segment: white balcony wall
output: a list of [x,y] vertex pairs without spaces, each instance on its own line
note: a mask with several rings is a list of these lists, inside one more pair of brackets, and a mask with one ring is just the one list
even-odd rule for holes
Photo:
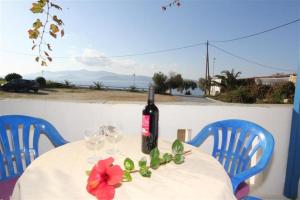
[[[284,182],[288,149],[292,109],[292,105],[252,105],[230,104],[219,105],[209,104],[188,105],[178,104],[159,104],[160,118],[159,122],[160,138],[164,138],[170,140],[175,140],[177,133],[177,129],[185,128],[192,129],[192,137],[205,125],[214,121],[233,118],[248,120],[257,123],[272,133],[275,140],[275,147],[273,157],[268,169],[263,175],[263,180],[253,192],[258,196],[262,195],[271,199],[278,199],[282,194]],[[102,123],[112,121],[119,123],[126,134],[140,134],[141,124],[141,113],[145,103],[87,103],[55,101],[31,100],[0,100],[0,115],[11,114],[18,114],[29,115],[43,118],[49,121],[57,128],[64,138],[70,141],[75,141],[83,138],[83,133],[85,129],[99,126]],[[43,137],[41,143],[42,153],[53,147]],[[205,151],[210,152],[211,148],[210,142],[209,142],[200,147]]]

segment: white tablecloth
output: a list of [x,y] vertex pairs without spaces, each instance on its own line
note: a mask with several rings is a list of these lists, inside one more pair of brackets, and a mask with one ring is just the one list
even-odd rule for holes
[[[122,200],[156,200],[160,199],[165,200],[189,200],[193,199],[202,200],[231,200],[235,199],[230,180],[223,168],[213,157],[189,145],[185,145],[185,150],[192,149],[192,154],[186,156],[185,162],[179,166],[172,163],[162,166],[156,170],[152,170],[152,174],[151,178],[147,178],[141,177],[139,173],[133,174],[133,181],[124,183],[116,189],[115,199]],[[20,178],[15,186],[12,199],[15,200],[90,200],[97,199],[86,191],[87,176],[85,172],[93,167],[87,161],[87,157],[91,156],[92,152],[86,146],[84,141],[77,141],[54,149],[42,155],[38,158],[28,167]],[[114,156],[115,160],[114,164],[119,164],[123,169],[123,162],[125,155],[133,159],[137,166],[137,162],[144,154],[141,153],[141,138],[137,136],[124,138],[115,146],[123,153]],[[163,141],[159,141],[159,148],[161,152],[171,152],[171,142]],[[106,153],[106,149],[110,148],[111,144],[106,142],[104,146],[98,153],[104,158],[111,156]]]

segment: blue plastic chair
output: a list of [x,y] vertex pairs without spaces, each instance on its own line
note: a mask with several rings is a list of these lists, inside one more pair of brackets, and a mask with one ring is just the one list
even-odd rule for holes
[[39,139],[41,134],[45,134],[55,147],[57,147],[66,144],[67,142],[50,123],[45,120],[33,117],[20,115],[7,115],[3,116],[0,116],[0,181],[12,179],[17,177],[21,175],[25,169],[33,160],[39,156],[39,150],[38,145]]
[[[273,136],[267,130],[256,124],[248,121],[233,119],[225,120],[212,123],[204,127],[188,144],[198,147],[211,135],[214,139],[214,143],[212,155],[222,164],[229,175],[230,176],[234,192],[236,192],[239,184],[262,171],[267,165],[272,155],[274,144]],[[255,166],[250,166],[251,157],[256,154],[258,150],[262,150],[261,156]],[[258,143],[252,143],[256,139]]]
[[262,200],[256,197],[250,196],[248,196],[242,199],[243,200]]

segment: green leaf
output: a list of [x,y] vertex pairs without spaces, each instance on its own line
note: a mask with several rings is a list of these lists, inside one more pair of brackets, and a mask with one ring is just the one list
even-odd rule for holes
[[52,62],[52,58],[48,56],[47,59],[51,62]]
[[34,49],[36,46],[37,45],[33,45],[32,48],[33,51]]
[[36,62],[39,62],[39,57],[37,57],[35,58]]
[[157,169],[159,168],[160,164],[160,158],[159,157],[155,157],[151,159],[150,166],[151,168],[156,170]]
[[36,29],[38,29],[43,26],[42,22],[38,19],[33,23],[33,28]]
[[171,161],[173,159],[173,155],[169,153],[164,153],[163,156],[164,161],[167,163]]
[[124,166],[126,170],[130,171],[134,169],[134,163],[130,158],[126,158],[124,161]]
[[148,167],[142,167],[141,169],[140,167],[139,173],[144,177],[151,177],[152,172],[150,171]]
[[153,158],[159,158],[160,153],[157,147],[153,149],[152,149],[150,153],[150,157],[152,161]]
[[61,37],[65,36],[64,35],[64,30],[62,28],[61,33]]
[[146,157],[142,157],[139,161],[139,166],[140,168],[145,167],[146,167],[147,163],[147,161]]
[[53,24],[52,25],[51,23],[50,28],[53,33],[55,33],[59,32],[59,29],[57,25]]
[[85,172],[87,176],[89,176],[91,172],[91,170],[86,170]]
[[50,55],[45,51],[44,52],[46,56],[48,56]]
[[177,139],[173,142],[172,147],[172,151],[174,155],[177,154],[182,154],[184,150],[184,146],[183,146],[182,142],[181,142]]
[[124,170],[123,177],[122,181],[125,182],[131,182],[132,181],[132,177],[129,171]]
[[159,158],[160,164],[161,165],[163,165],[167,163],[165,159],[163,158]]
[[174,163],[177,164],[182,164],[183,163],[185,158],[184,155],[180,154],[176,154],[174,157]]

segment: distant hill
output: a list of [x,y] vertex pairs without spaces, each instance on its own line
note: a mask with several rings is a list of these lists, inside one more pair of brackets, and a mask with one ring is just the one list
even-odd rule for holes
[[[48,80],[62,82],[65,80],[71,81],[73,84],[80,85],[93,85],[93,82],[102,82],[105,86],[120,87],[128,87],[134,84],[134,79],[133,75],[120,74],[104,71],[100,71],[78,70],[71,70],[69,71],[58,71],[54,72],[50,71],[44,71],[44,77]],[[135,83],[136,87],[141,88],[147,88],[150,83],[152,83],[152,77],[136,75],[135,78]],[[24,78],[29,79],[34,79],[42,74],[39,71],[39,73],[35,73],[24,75]]]

